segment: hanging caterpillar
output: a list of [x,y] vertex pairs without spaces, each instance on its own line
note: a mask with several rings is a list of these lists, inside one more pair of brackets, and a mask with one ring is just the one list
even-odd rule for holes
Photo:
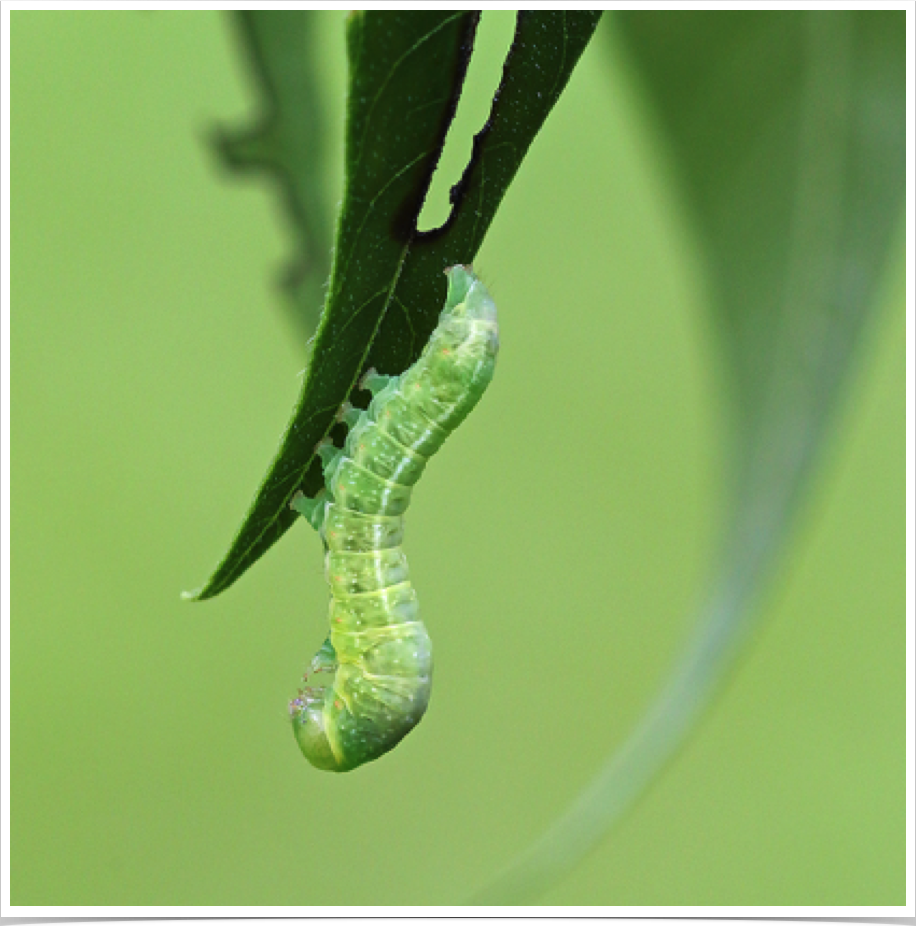
[[366,412],[346,406],[341,417],[350,429],[342,451],[325,441],[319,446],[326,488],[313,500],[300,494],[290,503],[319,533],[326,548],[326,574],[331,593],[329,634],[303,678],[306,685],[289,704],[294,731],[303,754],[317,768],[344,772],[376,759],[391,749],[421,720],[430,696],[432,665],[431,641],[419,616],[417,601],[402,548],[403,520],[414,487],[429,459],[476,405],[493,376],[498,346],[496,308],[486,289],[469,267],[456,266],[448,269],[448,293],[438,324],[420,358],[401,376],[384,376],[370,370],[360,384],[374,396]]

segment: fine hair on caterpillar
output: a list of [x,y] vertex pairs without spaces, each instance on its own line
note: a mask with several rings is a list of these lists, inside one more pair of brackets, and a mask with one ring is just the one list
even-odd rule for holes
[[433,455],[478,402],[492,378],[499,346],[496,306],[470,267],[456,266],[447,270],[448,292],[439,321],[419,359],[400,376],[384,376],[370,369],[359,383],[373,394],[367,411],[344,405],[339,416],[350,430],[341,450],[325,440],[317,449],[322,461],[325,487],[313,500],[297,494],[291,504],[321,536],[325,547],[325,574],[330,587],[329,634],[303,677],[303,686],[289,706],[295,736],[305,757],[317,768],[342,772],[372,761],[393,748],[421,720],[430,698],[433,653],[401,546],[404,532],[403,516],[410,503],[413,489]]

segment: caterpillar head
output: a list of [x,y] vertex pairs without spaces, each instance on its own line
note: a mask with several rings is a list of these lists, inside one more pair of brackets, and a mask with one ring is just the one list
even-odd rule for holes
[[308,688],[289,703],[296,738],[302,752],[312,765],[320,769],[334,771],[344,771],[351,767],[339,761],[331,745],[326,726],[323,695],[312,694]]
[[414,703],[408,711],[384,710],[384,718],[377,716],[354,716],[332,689],[305,689],[290,704],[294,732],[301,751],[312,765],[323,770],[345,772],[378,758],[394,747],[420,720],[428,704],[429,688],[428,679],[410,697]]
[[[350,770],[378,758],[391,749],[420,721],[428,704],[431,684],[432,654],[428,635],[418,620],[373,627],[373,615],[367,612],[360,616],[367,622],[363,632],[337,633],[337,649],[329,637],[313,659],[305,679],[306,685],[290,703],[290,713],[297,742],[305,757],[319,769],[341,772]],[[362,602],[363,607],[384,608],[387,620],[403,617],[416,617],[413,593],[407,586],[410,595],[405,601],[396,598],[386,602],[390,595]],[[376,641],[368,645],[360,639],[366,633]]]
[[323,770],[342,771],[352,766],[343,767],[340,747],[333,745],[326,704],[329,695],[333,698],[332,680],[337,669],[337,656],[329,636],[316,653],[303,679],[305,686],[290,703],[289,708],[296,738],[303,753],[314,766]]

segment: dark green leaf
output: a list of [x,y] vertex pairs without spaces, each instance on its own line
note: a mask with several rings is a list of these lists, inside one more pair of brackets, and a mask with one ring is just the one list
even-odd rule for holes
[[228,554],[196,598],[210,598],[228,587],[288,529],[296,518],[288,504],[298,489],[313,496],[323,484],[314,445],[333,430],[338,409],[347,398],[365,405],[365,396],[353,390],[362,371],[372,366],[385,373],[400,373],[418,357],[438,318],[445,292],[444,269],[456,263],[471,263],[522,159],[567,82],[600,17],[600,12],[524,11],[519,14],[516,33],[487,124],[476,137],[471,161],[452,193],[453,210],[442,228],[419,234],[416,223],[454,112],[470,52],[476,16],[469,13],[424,11],[356,14],[349,23],[348,43],[351,68],[346,147],[347,188],[341,214],[330,289],[303,392],[277,456]]
[[632,55],[651,96],[706,246],[716,325],[734,388],[732,477],[729,515],[709,592],[697,615],[697,628],[668,682],[628,741],[613,755],[567,813],[477,901],[517,904],[541,893],[575,865],[632,804],[688,734],[732,663],[757,611],[756,601],[786,536],[851,367],[857,344],[875,306],[875,290],[903,213],[905,173],[905,19],[903,11],[757,12],[625,12],[611,21]]
[[326,174],[323,142],[325,121],[320,103],[320,82],[313,62],[316,14],[312,11],[243,10],[232,13],[261,98],[261,111],[254,126],[243,130],[219,130],[215,140],[226,164],[237,171],[265,171],[277,184],[296,242],[296,251],[282,279],[303,344],[316,330],[323,301],[323,287],[330,271],[331,225],[325,200]]

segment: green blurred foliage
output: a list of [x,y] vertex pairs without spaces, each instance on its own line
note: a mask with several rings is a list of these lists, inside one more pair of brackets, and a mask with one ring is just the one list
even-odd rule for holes
[[525,903],[559,881],[609,832],[692,733],[762,614],[758,598],[768,585],[822,455],[824,441],[868,322],[872,319],[890,244],[899,233],[905,190],[905,20],[902,10],[653,11],[619,11],[604,18],[609,55],[632,62],[659,147],[669,152],[668,163],[701,252],[716,343],[727,374],[722,392],[728,401],[727,467],[721,492],[728,498],[718,552],[712,561],[706,593],[695,606],[694,628],[660,689],[625,742],[616,748],[570,808],[527,851],[474,899],[481,904]]
[[327,132],[322,93],[322,74],[317,65],[318,45],[315,34],[321,19],[295,10],[271,10],[267,16],[253,9],[232,12],[240,52],[249,59],[250,77],[257,89],[260,104],[254,122],[240,127],[219,127],[212,140],[228,168],[270,177],[284,209],[288,228],[294,239],[292,254],[278,278],[285,295],[292,329],[299,340],[306,341],[316,329],[324,300],[324,287],[330,268],[332,226],[324,189],[327,173],[325,137]]
[[[408,522],[407,550],[437,654],[436,687],[428,718],[390,757],[347,776],[322,775],[304,764],[285,720],[286,701],[324,630],[326,597],[318,539],[298,529],[227,595],[195,607],[178,600],[231,533],[298,392],[301,359],[266,277],[290,248],[267,188],[225,176],[202,141],[215,121],[243,122],[255,104],[227,20],[215,13],[15,13],[12,18],[13,155],[15,406],[11,882],[12,904],[362,905],[459,903],[548,825],[631,728],[683,640],[719,525],[724,370],[718,368],[694,230],[688,225],[629,70],[591,48],[534,145],[476,261],[500,305],[504,349],[492,391],[424,477]],[[616,832],[566,882],[541,898],[547,904],[896,904],[904,902],[904,570],[902,532],[904,373],[903,266],[895,263],[830,446],[753,647],[688,748]],[[344,81],[342,16],[328,13],[321,26],[329,114],[340,113]],[[480,53],[490,70],[506,49],[483,38]]]

